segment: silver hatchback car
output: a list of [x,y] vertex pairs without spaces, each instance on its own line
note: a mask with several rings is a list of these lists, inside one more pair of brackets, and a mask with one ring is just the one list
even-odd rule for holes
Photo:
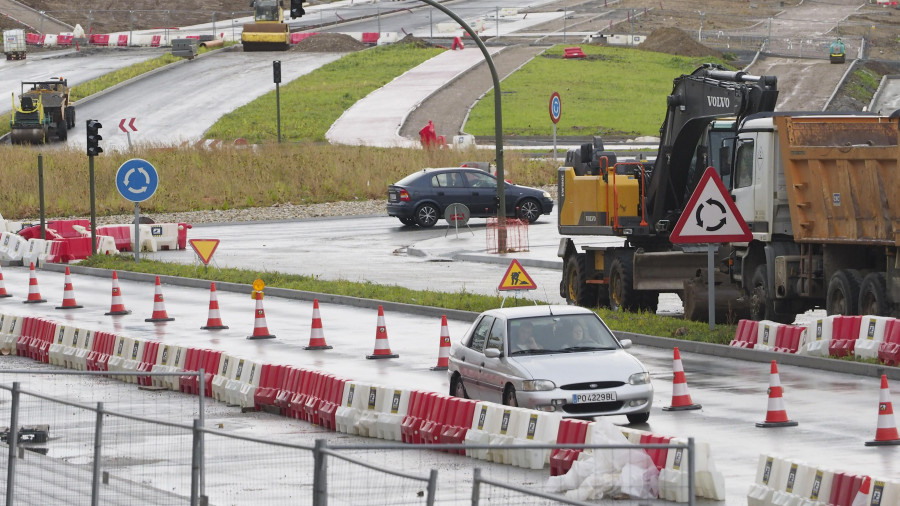
[[652,403],[653,391],[648,371],[643,364],[625,350],[631,346],[631,340],[618,340],[598,315],[585,308],[574,306],[548,306],[544,305],[489,310],[480,315],[460,341],[452,345],[449,361],[450,395],[495,402],[561,414],[566,417],[586,418],[605,415],[626,415],[630,423],[643,423],[648,420]]

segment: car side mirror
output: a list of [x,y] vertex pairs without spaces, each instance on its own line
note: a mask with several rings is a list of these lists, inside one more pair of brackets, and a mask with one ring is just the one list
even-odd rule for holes
[[633,343],[631,339],[623,339],[619,341],[623,349],[629,349],[631,348]]
[[487,358],[499,358],[501,354],[500,350],[499,350],[495,348],[489,348],[484,350],[484,356]]

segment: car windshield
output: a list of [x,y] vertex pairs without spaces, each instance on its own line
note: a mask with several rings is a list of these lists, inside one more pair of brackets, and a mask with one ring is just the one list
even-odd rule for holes
[[510,356],[562,353],[572,353],[611,350],[619,348],[617,341],[600,319],[592,314],[576,314],[574,315],[557,315],[517,319],[508,321],[509,351]]

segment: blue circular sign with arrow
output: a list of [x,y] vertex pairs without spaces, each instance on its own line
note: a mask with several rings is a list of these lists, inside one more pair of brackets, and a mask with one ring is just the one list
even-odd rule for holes
[[130,159],[122,164],[119,168],[116,174],[116,187],[120,194],[126,199],[133,202],[142,202],[152,197],[158,187],[159,181],[158,174],[154,166],[145,160],[141,159]]
[[550,115],[551,119],[554,123],[558,123],[560,119],[561,115],[561,100],[558,92],[554,92],[551,96],[549,107]]

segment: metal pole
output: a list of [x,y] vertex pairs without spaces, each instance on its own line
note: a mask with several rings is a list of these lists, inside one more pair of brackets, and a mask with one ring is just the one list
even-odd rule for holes
[[92,468],[91,503],[92,506],[98,506],[100,502],[99,499],[99,491],[101,467],[102,430],[103,422],[103,403],[98,401],[97,406],[94,440],[94,448]]
[[279,83],[275,83],[276,89],[276,108],[277,114],[276,112],[277,118],[277,135],[278,143],[282,143],[281,131],[280,108],[280,87]]
[[133,10],[129,10],[129,34],[128,45],[131,46],[133,41]]
[[480,487],[481,473],[481,469],[476,467],[473,471],[473,480],[472,489],[471,506],[479,506]]
[[713,243],[708,243],[708,260],[707,264],[708,272],[708,297],[709,301],[708,305],[709,329],[712,330],[715,328],[715,303],[714,270],[714,253],[715,247]]
[[695,506],[695,444],[693,437],[688,437],[688,506]]
[[327,506],[327,456],[322,450],[327,447],[325,440],[317,439],[313,451],[314,462],[313,489],[313,506]]
[[[198,371],[199,412],[198,421],[200,428],[205,427],[205,411],[204,407],[205,389],[205,373],[202,367]],[[205,497],[205,434],[201,431],[199,435],[199,445],[200,449],[199,462],[199,477],[200,495]]]
[[430,42],[434,43],[433,42],[434,37],[433,32],[433,26],[434,28],[433,21],[433,9],[429,9],[429,17],[430,37]]
[[553,126],[553,155],[554,163],[557,157],[557,125],[554,121]]
[[567,39],[567,7],[564,7],[564,43],[566,43]]
[[200,440],[202,432],[200,430],[199,420],[193,420],[192,441],[192,455],[191,478],[191,493],[190,502],[191,506],[198,506],[199,502],[199,486],[200,466],[199,462],[200,458]]
[[7,474],[6,497],[6,506],[12,506],[14,502],[15,467],[18,438],[18,415],[20,391],[20,382],[13,382],[11,392],[12,396],[10,410],[10,425],[7,442],[9,450],[8,457]]
[[231,16],[232,34],[232,41],[236,40],[235,39],[235,25],[234,12],[231,12]]
[[377,30],[379,34],[381,33],[380,14],[380,7],[376,6],[377,29]]
[[217,12],[213,11],[212,16],[212,34],[215,39],[215,34],[216,30],[215,26],[216,18],[216,13]]
[[495,22],[496,28],[496,37],[499,42],[500,35],[499,18],[499,8],[497,5],[495,8],[495,18],[496,24]]
[[38,156],[39,202],[40,216],[40,225],[41,239],[46,239],[46,227],[45,212],[44,189],[43,166],[42,154],[40,152]]
[[41,10],[39,12],[41,16],[40,19],[39,32],[42,36],[44,34],[43,29],[43,23],[44,19],[45,11]]
[[134,258],[136,263],[139,263],[140,257],[140,229],[139,225],[140,211],[140,207],[138,202],[134,202],[134,239],[135,237],[134,246]]
[[438,471],[435,469],[431,469],[427,489],[427,498],[426,502],[427,506],[433,506],[435,501],[437,481],[437,475]]
[[96,248],[96,210],[95,187],[94,162],[94,156],[89,156],[89,174],[90,196],[91,218],[91,229],[92,251],[92,255]]

